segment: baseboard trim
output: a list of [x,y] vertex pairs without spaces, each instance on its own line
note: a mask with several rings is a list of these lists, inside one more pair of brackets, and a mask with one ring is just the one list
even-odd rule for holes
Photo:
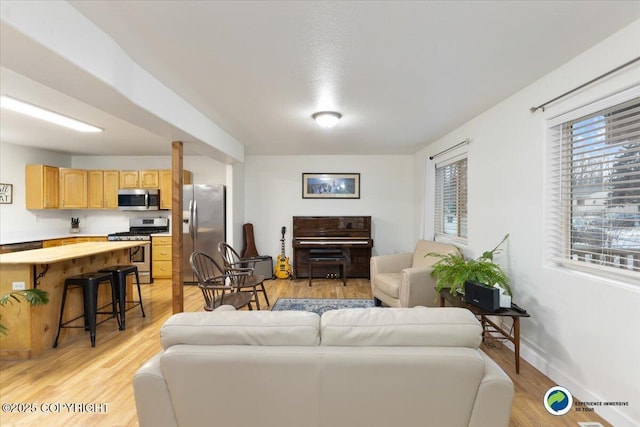
[[[578,400],[587,402],[591,401],[596,402],[602,402],[612,400],[604,398],[581,384],[575,381],[559,370],[553,367],[552,363],[545,358],[542,354],[542,350],[537,351],[535,345],[521,338],[520,353],[521,358],[530,364],[557,384],[567,388]],[[616,406],[596,406],[594,412],[616,427],[635,427],[640,425],[640,420],[636,421],[633,420]],[[513,351],[513,347],[511,343],[504,344]],[[632,399],[629,395],[628,399]]]

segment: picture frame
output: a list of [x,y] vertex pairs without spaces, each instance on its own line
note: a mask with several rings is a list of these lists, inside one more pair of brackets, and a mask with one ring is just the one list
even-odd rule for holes
[[302,199],[360,199],[360,173],[302,173]]
[[0,183],[0,204],[12,204],[13,200],[12,201],[13,193],[13,186],[12,184]]

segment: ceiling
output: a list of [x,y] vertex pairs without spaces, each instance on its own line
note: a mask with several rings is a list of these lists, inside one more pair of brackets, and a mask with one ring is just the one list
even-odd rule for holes
[[[284,155],[327,154],[411,154],[501,101],[640,17],[639,1],[432,1],[416,2],[244,1],[69,1],[78,11],[113,39],[135,62],[245,146],[246,154]],[[142,155],[168,154],[171,138],[181,138],[179,129],[158,131],[149,118],[108,114],[94,104],[81,101],[74,94],[105,91],[96,80],[80,76],[81,71],[60,65],[63,60],[2,23],[1,91],[104,128],[104,134],[86,136],[2,111],[0,118],[1,141],[76,154]],[[344,117],[334,129],[322,129],[312,122],[311,113],[321,110],[338,110]],[[41,71],[65,69],[55,79]],[[532,105],[547,99],[531,99]]]

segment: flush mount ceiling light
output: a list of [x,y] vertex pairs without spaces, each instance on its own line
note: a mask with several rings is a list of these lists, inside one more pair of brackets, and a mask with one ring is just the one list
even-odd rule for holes
[[6,109],[23,114],[82,132],[102,132],[103,129],[96,127],[62,115],[22,101],[3,95],[0,98],[0,107]]
[[336,125],[342,116],[340,113],[332,111],[323,111],[312,114],[312,118],[317,122],[319,126],[326,128],[330,128]]

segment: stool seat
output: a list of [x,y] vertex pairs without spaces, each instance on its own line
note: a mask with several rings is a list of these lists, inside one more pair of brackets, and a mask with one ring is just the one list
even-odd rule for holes
[[[125,330],[126,312],[127,311],[126,304],[127,303],[133,304],[128,308],[131,309],[139,305],[142,313],[142,317],[146,317],[142,302],[141,289],[139,279],[138,268],[134,265],[115,265],[99,270],[99,272],[112,274],[116,289],[116,298],[119,307],[120,325],[121,330]],[[136,301],[126,299],[126,292],[127,276],[134,273],[138,292],[138,300]]]
[[[116,291],[112,274],[105,272],[89,272],[67,278],[65,281],[61,305],[60,316],[57,333],[53,347],[57,348],[60,332],[62,328],[83,328],[90,332],[91,346],[95,347],[97,319],[97,314],[106,314],[111,316],[100,322],[101,323],[115,317],[120,328],[120,321],[116,307]],[[82,288],[84,309],[83,314],[67,321],[63,323],[63,317],[67,295],[69,290],[78,287]],[[111,303],[105,305],[101,307],[97,307],[99,285],[104,283],[109,283],[111,290]],[[69,324],[81,318],[84,318],[84,326],[70,326]],[[111,304],[112,310],[107,312],[98,311]]]

